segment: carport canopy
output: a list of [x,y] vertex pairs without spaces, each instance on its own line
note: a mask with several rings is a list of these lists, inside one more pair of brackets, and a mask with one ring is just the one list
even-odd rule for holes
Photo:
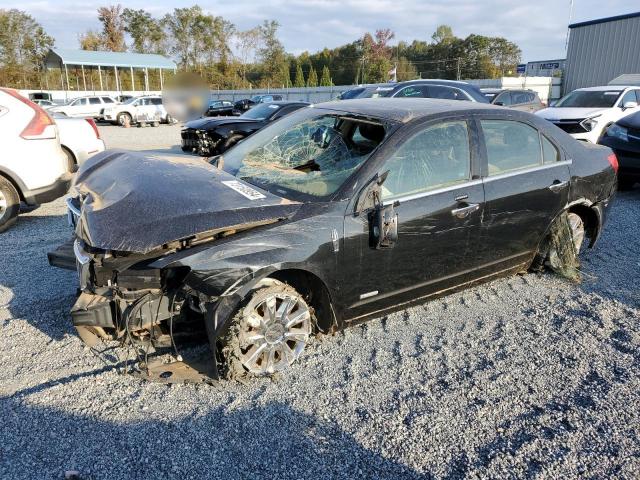
[[[142,69],[145,73],[145,90],[148,90],[148,69],[158,69],[160,73],[161,89],[162,87],[162,70],[176,71],[177,65],[170,59],[158,54],[146,54],[126,52],[96,51],[64,49],[55,48],[49,50],[44,62],[47,69],[54,68],[60,68],[65,74],[67,88],[69,90],[68,67],[81,67],[85,84],[84,73],[85,68],[97,69],[100,75],[101,91],[102,89],[102,69],[113,69],[116,80],[116,89],[121,90],[118,78],[118,69],[129,69],[133,83],[133,69]],[[135,90],[135,83],[132,88]]]

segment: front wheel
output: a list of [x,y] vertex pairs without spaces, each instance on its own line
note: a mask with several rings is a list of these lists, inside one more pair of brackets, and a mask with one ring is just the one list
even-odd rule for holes
[[223,146],[223,150],[221,151],[225,151],[236,145],[238,143],[244,138],[243,136],[238,134],[233,135],[227,139]]
[[307,345],[313,332],[314,316],[312,310],[301,295],[296,290],[285,284],[273,279],[266,279],[253,290],[244,306],[240,308],[222,342],[223,375],[229,378],[241,377],[247,374],[258,376],[267,376],[284,370],[297,360]]
[[119,113],[117,117],[117,121],[120,126],[124,126],[127,122],[131,125],[132,121],[132,116],[128,113]]
[[4,232],[16,222],[20,209],[20,197],[14,186],[4,177],[0,177],[0,233]]

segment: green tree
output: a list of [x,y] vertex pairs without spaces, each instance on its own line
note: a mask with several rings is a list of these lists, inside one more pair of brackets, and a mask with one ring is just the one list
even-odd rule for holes
[[105,49],[109,51],[120,52],[126,51],[124,23],[122,16],[122,9],[121,5],[101,7],[98,8],[98,18],[103,25],[103,29],[102,36]]
[[142,9],[137,10],[125,8],[121,15],[124,22],[124,29],[131,37],[133,41],[132,46],[134,51],[138,53],[153,53],[162,54],[166,53],[166,34],[161,21],[155,18],[148,12]]
[[0,85],[26,88],[37,85],[44,69],[44,59],[49,50],[54,44],[54,39],[46,33],[42,26],[32,17],[25,12],[15,9],[8,10],[0,9]]
[[318,85],[318,79],[317,74],[313,66],[311,64],[310,69],[307,81],[307,87],[317,87]]
[[99,33],[92,30],[88,30],[85,34],[80,34],[78,38],[80,45],[81,50],[98,51],[103,50],[104,46],[103,39]]
[[333,86],[332,82],[329,68],[325,65],[322,70],[322,72],[320,82],[320,86]]
[[284,47],[277,36],[277,31],[279,27],[279,23],[274,20],[265,20],[259,28],[261,33],[261,46],[258,50],[258,58],[261,62],[264,75],[261,83],[271,85],[285,85],[288,81],[288,70],[286,62],[286,55]]
[[298,88],[305,87],[305,80],[302,68],[299,62],[296,62],[296,68],[295,77],[294,81],[293,86]]

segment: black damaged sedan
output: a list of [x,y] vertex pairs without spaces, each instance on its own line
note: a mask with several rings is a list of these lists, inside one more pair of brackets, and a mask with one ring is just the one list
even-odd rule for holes
[[207,117],[187,122],[181,132],[181,147],[184,152],[191,152],[205,157],[221,154],[245,138],[272,122],[298,109],[309,106],[308,102],[292,101],[277,101],[279,102],[261,103],[239,116],[220,117],[216,118]]
[[70,315],[81,338],[89,345],[112,341],[135,348],[144,359],[140,370],[153,376],[149,352],[170,352],[174,361],[161,363],[159,376],[169,377],[181,369],[183,339],[204,341],[209,376],[268,375],[284,370],[299,358],[314,333],[328,332],[489,279],[547,265],[559,270],[586,245],[593,246],[601,233],[616,186],[617,160],[609,148],[579,143],[553,125],[531,114],[470,102],[417,99],[363,99],[304,108],[264,128],[211,162],[149,159],[126,151],[108,151],[95,156],[80,167],[69,207],[75,234],[72,242],[49,254],[50,264],[77,270],[80,290]]

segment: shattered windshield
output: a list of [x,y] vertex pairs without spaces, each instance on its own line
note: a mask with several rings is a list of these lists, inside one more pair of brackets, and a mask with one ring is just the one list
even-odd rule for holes
[[308,108],[297,111],[251,136],[224,154],[223,169],[241,179],[277,194],[284,195],[290,192],[317,197],[323,197],[333,194],[370,155],[385,137],[385,126],[374,120],[357,118],[321,110]]

